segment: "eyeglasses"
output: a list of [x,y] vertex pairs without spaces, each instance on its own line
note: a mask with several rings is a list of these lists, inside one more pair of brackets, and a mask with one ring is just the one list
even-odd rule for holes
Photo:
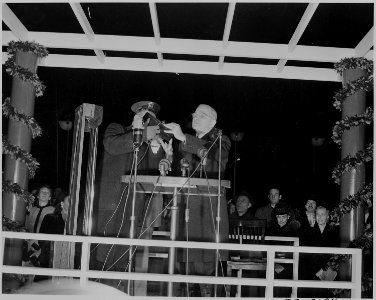
[[211,119],[211,117],[204,113],[200,112],[201,113],[192,113],[192,117],[195,118],[200,118],[198,119],[207,118]]

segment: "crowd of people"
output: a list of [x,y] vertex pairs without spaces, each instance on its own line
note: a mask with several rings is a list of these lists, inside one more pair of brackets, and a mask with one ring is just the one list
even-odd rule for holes
[[[330,211],[326,204],[313,196],[305,198],[304,209],[300,210],[291,206],[286,202],[282,200],[282,196],[280,188],[276,187],[270,187],[268,195],[269,203],[264,206],[256,207],[256,202],[248,192],[244,191],[240,193],[233,199],[229,201],[228,206],[229,215],[231,219],[239,220],[262,219],[266,220],[266,235],[271,236],[298,237],[300,246],[329,247],[340,247],[339,232],[339,227],[329,221]],[[319,280],[323,278],[323,272],[331,272],[332,280],[336,278],[336,273],[331,270],[328,271],[328,264],[331,254],[310,254],[300,253],[299,270],[299,279],[310,280]],[[319,290],[315,289],[305,288],[306,289],[299,289],[299,297],[330,297],[333,295],[326,289]],[[283,274],[275,273],[275,278],[292,278],[292,268],[289,273],[289,266],[285,266]],[[278,287],[275,292],[277,295],[283,289]],[[290,289],[288,292],[279,296],[284,296],[289,297]]]

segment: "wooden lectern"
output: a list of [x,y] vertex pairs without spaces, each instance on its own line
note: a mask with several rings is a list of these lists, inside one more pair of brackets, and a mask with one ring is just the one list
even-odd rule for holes
[[[136,185],[136,193],[148,193],[155,192],[153,193],[172,194],[173,196],[171,210],[170,240],[176,240],[177,234],[177,225],[178,199],[179,195],[198,195],[203,196],[218,197],[218,201],[220,201],[220,197],[225,195],[226,188],[230,188],[230,181],[222,180],[199,178],[176,177],[164,176],[156,176],[138,175]],[[172,247],[169,249],[168,266],[168,270],[169,274],[174,274],[175,259],[176,249]],[[129,175],[125,175],[121,177],[121,182],[131,185],[134,179]],[[168,282],[168,296],[172,296],[173,292],[172,286],[173,286],[172,282]],[[202,192],[202,187],[205,187],[206,192]],[[217,212],[217,220],[219,217],[219,209]],[[217,230],[217,234],[219,234],[219,230]]]

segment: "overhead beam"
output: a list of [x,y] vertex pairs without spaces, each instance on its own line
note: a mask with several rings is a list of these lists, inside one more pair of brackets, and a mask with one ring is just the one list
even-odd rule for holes
[[[231,2],[230,4],[229,2],[228,8],[225,25],[223,37],[222,41],[222,45],[223,49],[227,48],[229,40],[232,24],[235,8],[236,3],[235,2]],[[221,55],[219,58],[219,68],[221,68],[223,67],[224,59],[224,55]]]
[[3,22],[7,25],[14,35],[14,37],[22,41],[26,41],[28,38],[28,31],[26,28],[17,17],[9,7],[7,4],[3,3],[2,6],[2,18]]
[[[309,3],[295,31],[288,44],[288,52],[290,53],[294,51],[299,41],[310,21],[319,4],[320,3]],[[282,71],[288,59],[284,58],[280,59],[277,65],[277,71],[280,72]]]
[[369,31],[364,37],[358,44],[355,48],[355,56],[360,57],[362,57],[366,55],[367,53],[372,47],[374,43],[373,36],[373,26]]
[[[80,3],[76,2],[71,2],[69,3],[73,11],[83,30],[85,34],[85,35],[89,42],[93,42],[95,39],[95,35],[93,30],[82,8]],[[98,60],[102,63],[105,61],[105,55],[103,51],[97,48],[93,48]]]
[[[156,45],[160,45],[160,34],[159,25],[156,7],[156,3],[154,2],[149,2],[149,7],[151,16],[152,24],[154,35]],[[163,56],[161,52],[157,52],[158,61],[161,66],[163,65]]]
[[[217,62],[192,61],[174,60],[165,60],[161,67],[155,59],[142,59],[114,57],[107,57],[104,63],[99,63],[95,56],[63,55],[51,54],[40,61],[40,67],[52,67],[73,68],[96,69],[120,70],[135,71],[159,72],[176,73],[201,74],[231,76],[237,76],[271,78],[323,81],[331,81],[340,82],[342,78],[332,69],[296,67],[287,67],[280,73],[276,71],[275,66],[271,65],[242,64],[230,63],[225,63],[222,69],[218,69]],[[3,51],[3,64],[9,55]]]
[[[354,48],[348,48],[323,47],[313,46],[306,46],[298,45],[293,53],[288,53],[288,48],[286,44],[278,44],[239,42],[229,41],[227,48],[222,49],[222,41],[183,39],[161,38],[161,44],[157,46],[153,37],[117,36],[111,35],[96,35],[93,42],[88,41],[84,34],[64,33],[36,32],[29,31],[29,38],[43,45],[48,48],[83,49],[102,49],[112,51],[146,52],[153,53],[159,52],[164,53],[219,56],[272,59],[286,58],[301,61],[332,62],[336,62],[345,57],[349,57],[354,56]],[[2,42],[5,45],[16,38],[11,31],[3,31]]]

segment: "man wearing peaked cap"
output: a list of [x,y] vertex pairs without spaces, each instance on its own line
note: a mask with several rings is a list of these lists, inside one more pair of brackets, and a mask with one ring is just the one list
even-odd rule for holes
[[[155,122],[160,107],[157,103],[149,101],[140,101],[132,104],[131,109],[135,114],[132,125],[128,126],[112,123],[106,128],[103,141],[104,148],[103,157],[97,169],[98,171],[95,196],[98,206],[96,228],[96,234],[100,236],[119,237],[130,237],[133,191],[133,184],[121,182],[121,176],[134,174],[134,162],[133,164],[135,146],[134,135],[134,129],[142,129],[142,140],[140,140],[137,170],[137,175],[159,175],[159,164],[162,159],[170,158],[172,154],[171,138],[169,145],[159,138],[159,128]],[[161,222],[159,215],[163,207],[163,201],[162,194],[155,193],[149,203],[150,194],[136,193],[134,229],[133,234],[134,238],[151,238],[154,227],[160,226]],[[126,271],[129,256],[123,253],[127,252],[128,246],[99,245],[96,250],[95,260],[92,264],[95,269],[101,269],[111,271]],[[139,266],[148,266],[148,253],[147,247],[139,247],[143,250],[138,249],[135,255],[136,259],[135,266],[140,272],[148,272]],[[146,295],[146,282],[135,282],[135,295]],[[108,280],[107,284],[117,287],[119,280]],[[150,114],[156,118],[145,118],[146,113]],[[145,234],[140,236],[141,231]]]
[[160,106],[157,103],[149,101],[140,101],[135,103],[131,106],[131,110],[136,113],[137,113],[143,110],[148,110],[146,111],[152,112],[156,115],[159,111],[160,110]]

